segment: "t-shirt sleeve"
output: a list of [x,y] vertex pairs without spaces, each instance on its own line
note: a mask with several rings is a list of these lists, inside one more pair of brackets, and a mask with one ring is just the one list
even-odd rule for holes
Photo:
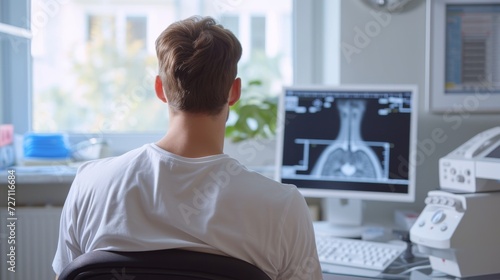
[[312,223],[312,219],[307,205],[302,195],[294,188],[289,206],[283,218],[281,241],[281,251],[282,268],[277,280],[316,280],[323,279],[320,264],[318,259],[314,231]]
[[59,228],[59,234],[56,253],[52,265],[54,272],[58,275],[60,275],[64,268],[77,257],[82,254],[79,244],[76,227],[77,215],[77,211],[75,203],[75,199],[77,196],[77,188],[76,177],[74,183],[73,183],[69,192],[62,210]]

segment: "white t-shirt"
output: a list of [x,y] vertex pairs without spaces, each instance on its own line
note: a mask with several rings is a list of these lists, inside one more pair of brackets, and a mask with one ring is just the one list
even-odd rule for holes
[[172,154],[153,144],[148,144],[117,157],[103,159],[86,163],[80,167],[69,192],[62,212],[57,250],[53,264],[54,271],[59,275],[67,264],[83,253],[95,250],[140,251],[179,248],[231,256],[251,263],[260,268],[273,279],[323,279],[317,255],[311,218],[305,200],[293,185],[282,184],[245,168],[236,160],[224,154],[198,158],[186,158]]

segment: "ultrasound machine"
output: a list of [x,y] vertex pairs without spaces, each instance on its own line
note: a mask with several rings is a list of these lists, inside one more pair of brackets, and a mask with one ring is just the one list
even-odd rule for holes
[[369,200],[396,202],[413,202],[415,198],[415,173],[414,150],[416,135],[417,107],[417,87],[413,85],[355,85],[345,86],[285,87],[280,100],[278,119],[278,138],[276,179],[282,182],[296,185],[305,197],[323,198],[323,221],[315,223],[316,241],[323,271],[368,276],[379,276],[406,251],[407,245],[403,242],[377,242],[359,239],[366,229],[363,217],[362,200]]

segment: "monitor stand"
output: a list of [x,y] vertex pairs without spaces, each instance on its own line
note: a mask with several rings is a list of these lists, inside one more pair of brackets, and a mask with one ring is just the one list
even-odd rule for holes
[[323,222],[315,223],[315,230],[317,233],[340,237],[357,238],[361,238],[364,229],[362,225],[363,221],[362,217],[363,215],[363,209],[362,200],[356,199],[330,198],[323,198],[322,204],[323,216]]

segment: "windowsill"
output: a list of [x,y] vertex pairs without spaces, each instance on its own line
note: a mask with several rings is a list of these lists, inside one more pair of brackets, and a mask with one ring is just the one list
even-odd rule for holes
[[[77,166],[57,165],[51,165],[47,166],[14,166],[4,170],[0,170],[0,178],[7,178],[8,174],[8,170],[15,170],[15,182],[21,184],[45,184],[58,183],[71,184],[76,174],[78,168]],[[268,177],[273,178],[274,172],[274,166],[249,166],[249,168]]]
[[15,184],[42,184],[65,183],[71,184],[75,176],[77,170],[77,166],[57,165],[50,165],[48,166],[14,166],[9,168],[5,170],[0,170],[0,178],[7,178],[8,174],[8,170],[15,170]]
[[[33,184],[37,185],[42,184],[71,184],[76,174],[78,167],[85,161],[68,161],[68,163],[62,162],[50,162],[46,164],[38,163],[35,165],[23,165],[10,167],[0,171],[0,178],[7,178],[7,171],[15,169],[15,182],[21,184]],[[270,178],[274,178],[275,158],[275,139],[266,139],[262,140],[250,140],[237,143],[233,143],[226,139],[224,152],[235,158],[247,167],[260,173]],[[128,151],[131,147],[125,147],[113,145],[112,156],[119,155]],[[145,143],[133,142],[134,146],[137,147]],[[24,163],[23,159],[18,159],[18,162]],[[150,139],[150,143],[155,142]],[[1,180],[0,184],[4,184]],[[6,182],[6,179],[2,181]]]

